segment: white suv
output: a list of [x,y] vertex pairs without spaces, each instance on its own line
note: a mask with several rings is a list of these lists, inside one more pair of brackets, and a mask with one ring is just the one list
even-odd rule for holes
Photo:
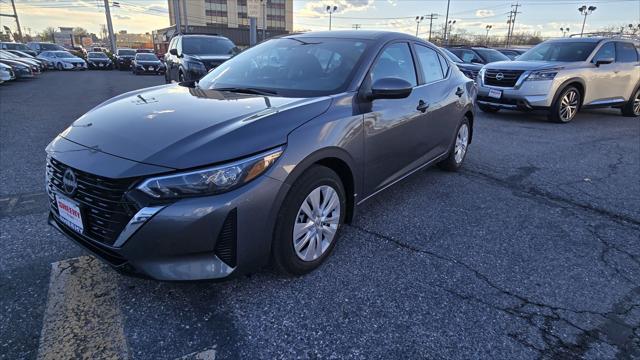
[[526,110],[546,110],[550,120],[563,123],[570,122],[581,108],[608,107],[619,107],[625,116],[640,116],[640,44],[631,40],[611,38],[566,38],[546,41],[529,50],[515,61],[498,62],[485,65],[478,75],[479,90],[477,103],[480,109],[486,112],[496,112],[500,109]]

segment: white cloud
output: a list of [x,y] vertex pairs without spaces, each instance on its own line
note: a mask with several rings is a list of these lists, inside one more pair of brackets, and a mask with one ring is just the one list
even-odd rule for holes
[[492,10],[484,9],[480,9],[475,12],[475,16],[478,17],[488,17],[496,15],[494,14],[496,13]]

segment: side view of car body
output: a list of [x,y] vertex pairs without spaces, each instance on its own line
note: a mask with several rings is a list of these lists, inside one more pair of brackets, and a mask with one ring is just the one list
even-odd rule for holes
[[17,79],[29,78],[33,78],[34,74],[31,66],[27,64],[17,61],[6,59],[0,58],[0,63],[11,67],[13,71],[16,78]]
[[66,51],[44,51],[38,55],[38,58],[47,61],[50,67],[59,70],[87,70],[87,64],[84,59],[77,57]]
[[416,37],[399,33],[372,31],[332,31],[291,35],[266,41],[225,62],[198,81],[163,85],[119,95],[86,113],[47,146],[47,191],[51,199],[50,224],[115,268],[161,280],[220,279],[259,269],[270,262],[280,271],[290,274],[304,274],[318,267],[330,254],[344,225],[353,219],[358,205],[411,174],[435,164],[452,171],[461,167],[473,134],[475,86],[437,47]]
[[0,50],[0,59],[16,61],[24,64],[30,67],[32,71],[36,75],[40,73],[43,67],[41,63],[35,60],[20,57],[13,54],[5,50]]
[[48,65],[46,61],[37,58],[33,56],[28,53],[18,50],[5,50],[8,52],[20,58],[35,61],[39,64],[40,70],[41,71],[45,71],[48,69]]
[[640,45],[630,40],[611,38],[565,38],[545,41],[519,57],[517,61],[498,62],[486,65],[480,72],[478,103],[481,110],[494,113],[500,109],[525,110],[545,110],[550,120],[563,123],[571,122],[581,108],[610,107],[620,107],[623,114],[629,116],[640,116]]

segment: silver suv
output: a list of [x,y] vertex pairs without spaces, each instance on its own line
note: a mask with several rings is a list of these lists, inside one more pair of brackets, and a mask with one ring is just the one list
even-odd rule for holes
[[550,120],[563,123],[571,122],[579,109],[601,107],[619,107],[625,116],[640,116],[640,43],[627,39],[605,38],[569,38],[550,40],[543,42],[519,57],[517,61],[508,61],[486,64],[478,75],[479,90],[477,104],[483,112],[496,112],[501,109],[524,110],[546,110]]

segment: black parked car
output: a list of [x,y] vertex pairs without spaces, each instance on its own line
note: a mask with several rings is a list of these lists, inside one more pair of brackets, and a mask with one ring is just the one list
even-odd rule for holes
[[448,56],[449,60],[453,61],[460,70],[464,74],[471,79],[476,80],[479,72],[483,65],[474,63],[466,63],[454,54],[447,49],[442,48],[440,49]]
[[0,63],[7,65],[11,67],[15,75],[16,79],[26,78],[30,78],[34,77],[34,73],[32,67],[27,64],[17,61],[6,59],[0,58]]
[[186,34],[174,36],[169,45],[169,51],[165,56],[165,60],[167,68],[165,79],[167,83],[174,81],[186,81],[197,80],[239,52],[239,50],[232,41],[222,36]]
[[87,62],[89,69],[112,70],[113,68],[113,64],[111,60],[105,53],[101,52],[87,52]]
[[508,57],[508,58],[512,60],[516,60],[517,57],[523,54],[527,51],[526,49],[506,48],[497,48],[494,50],[496,50]]
[[37,53],[31,49],[26,45],[22,43],[8,42],[0,42],[0,50],[18,50],[28,54],[32,56],[37,56]]
[[356,207],[385,189],[428,166],[437,164],[445,170],[454,171],[462,166],[472,138],[476,87],[436,46],[408,34],[373,31],[332,31],[298,34],[267,40],[222,64],[200,80],[152,87],[122,94],[104,102],[78,119],[47,146],[47,191],[50,202],[49,224],[117,269],[162,280],[219,279],[257,270],[270,263],[281,272],[300,275],[319,267],[331,253],[344,226],[354,218]]
[[135,75],[144,74],[164,74],[166,69],[164,64],[157,58],[155,54],[151,53],[137,53],[132,64],[132,70]]
[[459,46],[446,47],[447,49],[453,53],[465,63],[472,64],[478,64],[482,65],[494,62],[501,61],[509,61],[510,59],[506,56],[498,51],[494,49],[483,47]]
[[130,70],[132,62],[136,54],[136,50],[132,49],[117,49],[115,57],[115,65],[118,70]]

